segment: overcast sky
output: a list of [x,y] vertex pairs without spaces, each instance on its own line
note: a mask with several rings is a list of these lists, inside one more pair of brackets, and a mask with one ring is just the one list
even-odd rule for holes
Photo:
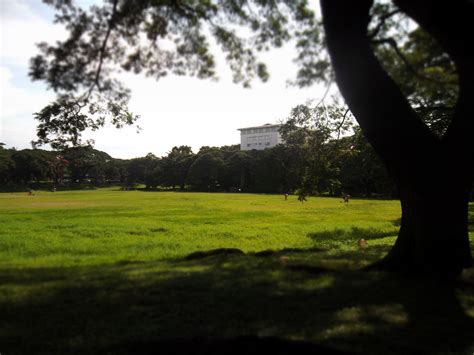
[[[251,89],[245,89],[237,84],[233,84],[228,69],[220,62],[220,80],[215,82],[183,77],[168,77],[159,81],[141,76],[123,75],[122,79],[132,91],[131,110],[142,117],[137,124],[143,129],[138,134],[133,126],[119,130],[108,127],[84,137],[94,139],[96,148],[105,151],[115,158],[127,158],[143,156],[150,152],[160,156],[165,155],[173,146],[190,145],[196,153],[201,146],[220,146],[240,143],[238,128],[277,122],[286,117],[292,107],[310,100],[316,100],[322,96],[326,88],[314,86],[305,90],[287,86],[287,80],[295,78],[296,66],[292,64],[293,52],[289,47],[266,55],[271,77],[265,85],[255,80]],[[52,41],[64,37],[64,32],[60,26],[52,24],[53,11],[40,0],[0,0],[0,141],[9,147],[30,148],[30,142],[35,139],[35,122],[32,115],[54,98],[54,94],[46,90],[43,83],[30,82],[27,75],[29,58],[37,53],[35,43],[42,41]],[[91,0],[79,0],[86,7]]]

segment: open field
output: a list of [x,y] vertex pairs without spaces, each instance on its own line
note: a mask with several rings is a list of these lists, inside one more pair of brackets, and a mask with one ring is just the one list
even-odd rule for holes
[[311,198],[303,205],[293,196],[287,201],[276,195],[181,193],[150,193],[135,191],[126,192],[110,190],[48,193],[38,191],[34,197],[26,194],[0,194],[1,247],[0,254],[0,266],[43,266],[100,265],[119,262],[168,260],[182,257],[194,251],[223,247],[235,247],[247,252],[269,249],[325,247],[337,247],[348,251],[357,249],[357,240],[361,238],[372,239],[371,245],[391,245],[398,230],[397,225],[400,215],[399,203],[395,201],[380,201],[354,200],[346,207],[340,199],[322,198]]
[[[164,345],[160,341],[179,338],[228,338],[240,336],[277,337],[298,344],[303,341],[345,351],[369,353],[472,353],[474,346],[474,269],[466,270],[459,282],[454,285],[416,279],[408,279],[380,272],[364,272],[357,269],[383,256],[393,243],[398,229],[400,209],[397,201],[352,200],[348,206],[333,198],[310,198],[304,205],[291,196],[288,202],[278,195],[129,192],[105,189],[95,191],[39,192],[33,197],[23,193],[0,194],[0,354],[106,353],[138,353]],[[192,252],[222,247],[241,249],[246,255],[222,255],[194,260],[184,260]],[[471,243],[474,247],[474,206],[470,206]],[[368,240],[368,248],[360,251],[356,242],[361,238]],[[268,248],[279,252],[264,256],[254,254]]]

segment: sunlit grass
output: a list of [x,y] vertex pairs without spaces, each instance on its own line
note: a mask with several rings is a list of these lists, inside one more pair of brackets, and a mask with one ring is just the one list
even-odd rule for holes
[[357,239],[378,239],[374,244],[390,245],[397,231],[397,221],[400,215],[399,204],[395,201],[375,201],[353,200],[347,207],[338,198],[311,198],[303,205],[294,197],[285,202],[282,196],[272,195],[126,192],[109,190],[80,192],[40,192],[33,196],[22,194],[0,194],[0,265],[81,265],[111,263],[118,261],[163,260],[178,258],[197,250],[225,247],[239,248],[246,252],[270,249],[323,247],[357,251]]

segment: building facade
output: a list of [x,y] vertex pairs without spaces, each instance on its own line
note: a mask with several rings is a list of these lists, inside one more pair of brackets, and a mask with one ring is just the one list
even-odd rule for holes
[[278,131],[281,125],[279,124],[264,124],[266,125],[251,127],[237,129],[241,132],[241,150],[250,150],[254,149],[261,150],[274,147],[278,144],[283,142],[280,135]]

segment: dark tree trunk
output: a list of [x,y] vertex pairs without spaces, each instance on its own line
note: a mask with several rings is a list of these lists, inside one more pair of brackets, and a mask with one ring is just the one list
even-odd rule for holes
[[414,272],[431,273],[447,276],[455,276],[461,272],[463,268],[469,267],[471,258],[468,236],[467,220],[468,210],[468,192],[460,191],[452,186],[441,183],[436,190],[428,191],[428,189],[414,189],[410,187],[400,187],[400,194],[402,210],[402,217],[400,230],[396,243],[388,255],[373,267],[408,273]]
[[[456,276],[465,268],[470,266],[472,261],[468,236],[468,197],[472,179],[473,147],[469,142],[473,124],[473,112],[469,101],[474,99],[471,46],[463,52],[447,39],[451,35],[470,33],[467,28],[455,26],[455,32],[446,34],[442,29],[450,23],[449,19],[441,22],[442,14],[461,20],[469,18],[466,14],[459,18],[461,12],[474,13],[467,1],[458,1],[455,6],[467,7],[446,13],[440,5],[437,10],[430,9],[433,2],[425,0],[396,1],[400,8],[436,37],[455,61],[460,78],[460,95],[451,125],[444,137],[440,139],[431,132],[410,106],[398,87],[382,67],[373,52],[367,33],[369,13],[373,0],[346,1],[342,0],[321,0],[327,43],[338,85],[345,100],[361,127],[364,134],[385,164],[398,186],[402,208],[402,223],[397,241],[391,252],[374,267],[404,272]],[[444,7],[450,7],[451,3],[444,3]]]

